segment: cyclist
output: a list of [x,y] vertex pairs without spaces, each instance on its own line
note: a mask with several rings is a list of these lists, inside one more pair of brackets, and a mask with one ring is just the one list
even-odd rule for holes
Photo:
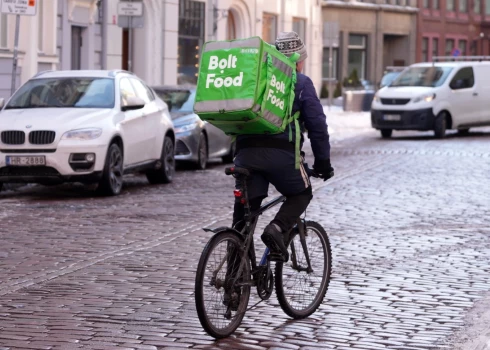
[[[288,126],[292,129],[293,141],[289,141],[289,127],[285,132],[275,135],[241,135],[237,137],[236,146],[235,166],[250,169],[252,174],[247,183],[249,194],[249,201],[252,211],[259,208],[263,199],[267,197],[269,183],[273,184],[279,192],[287,198],[272,221],[265,228],[261,238],[271,252],[271,260],[287,261],[289,257],[283,235],[292,228],[300,216],[306,209],[313,196],[310,180],[301,161],[300,169],[295,169],[295,131],[294,122]],[[278,50],[289,57],[295,52],[299,53],[300,57],[296,65],[297,75],[297,82],[295,88],[295,98],[292,112],[301,111],[299,120],[302,130],[306,129],[310,139],[314,157],[313,169],[322,178],[326,180],[333,176],[333,169],[330,162],[330,149],[328,129],[324,112],[311,79],[302,73],[307,55],[305,45],[296,32],[281,32],[275,41],[275,45]],[[245,210],[243,204],[237,199],[234,206],[233,225],[238,230],[242,230]],[[304,140],[301,133],[301,148]]]

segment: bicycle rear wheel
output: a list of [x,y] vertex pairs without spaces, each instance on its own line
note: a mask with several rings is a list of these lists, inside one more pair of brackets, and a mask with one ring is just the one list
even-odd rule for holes
[[297,319],[305,318],[315,312],[323,300],[329,285],[331,272],[331,249],[328,237],[323,227],[318,223],[311,221],[306,221],[306,228],[305,236],[307,250],[310,260],[312,269],[311,273],[307,271],[307,260],[300,239],[299,231],[295,230],[291,232],[290,243],[289,247],[290,253],[290,259],[288,263],[276,263],[275,276],[275,280],[276,292],[279,303],[284,312],[291,317]]
[[[198,316],[203,329],[210,335],[216,338],[224,338],[233,333],[241,323],[248,305],[250,293],[250,262],[243,250],[243,240],[235,233],[231,231],[225,231],[215,234],[205,247],[201,255],[195,279],[195,302]],[[244,260],[242,271],[237,277],[240,264]]]

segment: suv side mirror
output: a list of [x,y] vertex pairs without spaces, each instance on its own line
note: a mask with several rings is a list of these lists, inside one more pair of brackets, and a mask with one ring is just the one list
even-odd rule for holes
[[139,97],[129,97],[126,105],[121,106],[121,110],[124,111],[141,109],[144,108],[145,104],[146,104],[144,100]]
[[5,99],[4,98],[0,98],[0,109],[2,109],[4,107],[5,103]]

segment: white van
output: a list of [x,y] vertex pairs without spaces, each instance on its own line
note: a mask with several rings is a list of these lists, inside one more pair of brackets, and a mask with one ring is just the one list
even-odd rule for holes
[[[375,94],[371,108],[371,123],[373,128],[380,130],[382,137],[387,138],[391,137],[393,130],[434,130],[435,138],[444,138],[447,129],[456,129],[462,133],[467,133],[470,127],[486,126],[490,124],[490,61],[472,61],[467,58],[450,58],[457,61],[447,62],[417,63],[408,67],[389,85],[381,89]],[[436,57],[435,59],[449,59],[446,57]]]

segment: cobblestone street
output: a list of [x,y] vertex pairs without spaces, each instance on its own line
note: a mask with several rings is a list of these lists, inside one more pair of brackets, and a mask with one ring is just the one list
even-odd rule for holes
[[[478,337],[490,332],[490,219],[488,215],[490,204],[490,128],[474,129],[465,137],[450,131],[447,139],[435,140],[430,132],[394,132],[392,139],[386,140],[369,127],[369,114],[333,113],[328,119],[332,132],[332,161],[336,176],[328,182],[313,179],[314,197],[306,215],[326,227],[332,244],[333,260],[332,279],[323,304],[309,319],[294,321],[284,314],[274,296],[246,313],[243,323],[230,338],[216,342],[201,329],[194,306],[194,278],[200,253],[211,235],[201,229],[230,224],[233,200],[233,179],[224,174],[225,165],[216,161],[206,171],[179,170],[172,185],[150,186],[143,176],[128,177],[121,195],[113,198],[97,197],[90,188],[72,184],[50,187],[28,185],[0,192],[0,349],[175,349],[179,348],[214,349],[418,349],[486,349]],[[261,218],[259,229],[263,228],[274,214],[274,209]],[[253,288],[249,306],[260,301]],[[264,246],[256,234],[257,249],[261,251]],[[308,164],[314,163],[307,143]]]

